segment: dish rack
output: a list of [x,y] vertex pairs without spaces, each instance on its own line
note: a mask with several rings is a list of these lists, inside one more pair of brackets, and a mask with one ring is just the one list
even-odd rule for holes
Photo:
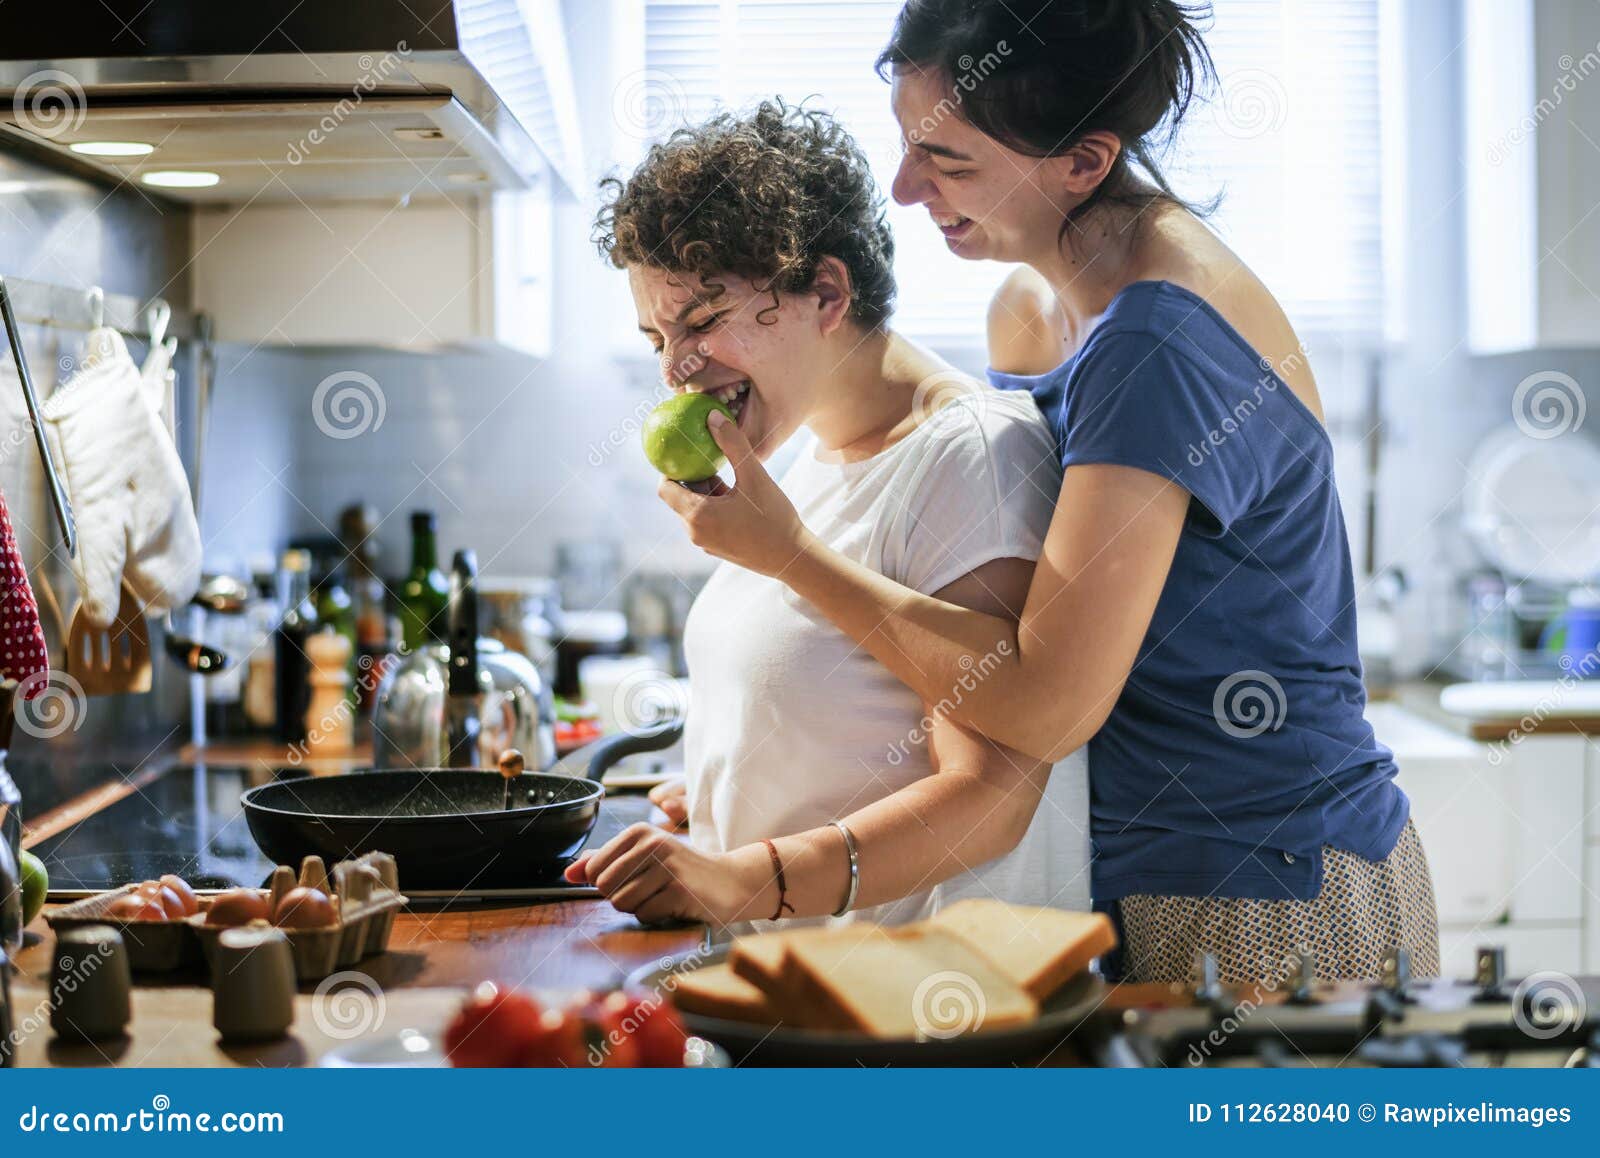
[[[282,929],[291,945],[298,982],[314,982],[386,949],[396,914],[408,901],[399,891],[396,858],[383,852],[372,852],[335,864],[330,877],[320,857],[306,857],[297,876],[289,866],[277,866],[266,889],[251,890],[268,899],[271,912],[288,891],[298,885],[316,888],[336,898],[337,923],[322,928]],[[117,919],[105,915],[118,898],[138,890],[136,883],[84,899],[45,915],[53,931],[105,924],[121,932],[134,973],[168,973],[209,963],[224,927],[204,923],[213,898],[201,896],[199,913],[183,919],[162,921]]]

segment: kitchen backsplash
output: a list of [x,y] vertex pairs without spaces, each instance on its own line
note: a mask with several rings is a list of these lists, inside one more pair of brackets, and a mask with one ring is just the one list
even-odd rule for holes
[[283,536],[335,534],[341,508],[362,500],[378,507],[383,567],[394,574],[408,565],[407,511],[431,507],[438,515],[441,554],[474,546],[485,575],[548,574],[558,540],[601,537],[622,542],[626,564],[652,570],[707,570],[711,563],[687,542],[676,519],[653,496],[658,481],[638,451],[638,423],[653,396],[615,367],[600,365],[581,377],[562,365],[499,349],[463,349],[424,354],[372,349],[283,350],[224,347],[221,359],[203,525],[210,566],[236,567]]

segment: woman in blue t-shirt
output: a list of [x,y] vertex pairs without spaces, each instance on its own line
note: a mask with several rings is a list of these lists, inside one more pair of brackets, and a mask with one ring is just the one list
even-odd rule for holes
[[[1169,189],[1149,155],[1152,134],[1175,126],[1211,64],[1188,12],[1170,0],[910,0],[881,59],[906,148],[892,191],[899,203],[924,205],[955,256],[1031,266],[995,300],[995,386],[1030,391],[1053,428],[1066,472],[1020,625],[918,594],[840,556],[811,536],[730,423],[715,429],[737,472],[737,489],[713,496],[662,486],[699,547],[789,585],[929,702],[952,702],[955,721],[1039,758],[1054,759],[1089,742],[1095,903],[1116,913],[1123,934],[1122,975],[1134,980],[1186,980],[1201,950],[1214,954],[1224,980],[1283,980],[1311,957],[1320,978],[1374,978],[1387,949],[1406,949],[1415,975],[1438,972],[1437,920],[1429,871],[1392,758],[1365,721],[1350,558],[1318,392],[1305,351],[1270,291]],[[975,655],[988,675],[971,687]]]

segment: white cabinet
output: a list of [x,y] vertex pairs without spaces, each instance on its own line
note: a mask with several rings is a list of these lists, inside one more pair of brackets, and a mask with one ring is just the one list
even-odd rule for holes
[[1400,784],[1412,801],[1412,814],[1428,856],[1440,918],[1442,965],[1446,976],[1470,976],[1476,948],[1488,945],[1505,946],[1513,973],[1550,969],[1577,972],[1594,948],[1598,912],[1593,887],[1584,883],[1599,845],[1593,843],[1587,804],[1591,781],[1600,776],[1600,755],[1585,737],[1570,735],[1533,736],[1516,745],[1475,743],[1395,706],[1378,704],[1367,713],[1380,740],[1395,751]]
[[1551,346],[1595,346],[1600,309],[1600,213],[1594,213],[1594,191],[1600,187],[1600,55],[1600,5],[1572,0],[1466,0],[1463,62],[1465,203],[1467,220],[1468,342],[1475,353],[1491,353]]
[[241,206],[197,207],[193,212],[193,303],[214,317],[219,338],[231,342],[304,345],[377,345],[420,348],[487,340],[542,357],[549,348],[552,234],[549,184],[538,192],[419,197],[407,203],[254,203]]

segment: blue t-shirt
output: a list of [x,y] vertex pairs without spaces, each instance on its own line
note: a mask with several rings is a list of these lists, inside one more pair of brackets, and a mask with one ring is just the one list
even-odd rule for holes
[[1333,450],[1324,428],[1264,359],[1203,299],[1171,283],[1146,281],[1120,291],[1078,354],[1045,376],[990,375],[998,388],[1030,390],[1055,433],[1064,467],[1100,463],[1136,467],[1176,482],[1192,496],[1172,567],[1126,685],[1106,723],[1089,744],[1095,903],[1135,893],[1310,900],[1322,889],[1321,849],[1327,844],[1377,861],[1390,854],[1410,813],[1392,758],[1364,718],[1365,697],[1357,651],[1354,584],[1345,526],[1332,476]]

